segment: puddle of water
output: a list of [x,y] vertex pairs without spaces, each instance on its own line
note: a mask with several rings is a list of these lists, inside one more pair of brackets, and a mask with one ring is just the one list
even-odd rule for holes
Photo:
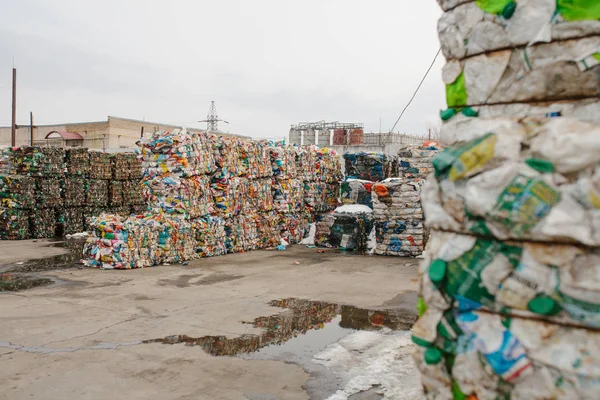
[[[272,301],[269,305],[288,309],[288,311],[275,315],[257,318],[252,322],[247,322],[258,328],[263,328],[263,333],[256,335],[245,335],[235,338],[229,338],[225,336],[207,336],[195,338],[185,335],[176,335],[145,341],[149,343],[178,344],[183,343],[189,346],[200,346],[208,353],[215,356],[230,356],[261,351],[265,351],[266,346],[276,345],[280,346],[294,338],[296,340],[288,346],[294,346],[298,343],[314,343],[316,347],[323,347],[315,343],[329,344],[356,330],[380,330],[384,328],[395,330],[409,330],[417,317],[416,312],[412,310],[397,309],[368,310],[345,305],[341,306],[337,304],[289,298],[289,299]],[[310,334],[311,340],[300,339],[300,335],[305,335],[312,331],[319,331],[318,335]],[[306,353],[315,353],[314,349],[306,349]],[[293,349],[289,350],[293,353],[298,353]]]
[[42,278],[18,274],[6,273],[0,275],[0,292],[13,292],[20,291],[51,284],[53,280],[46,278]]
[[86,242],[86,239],[70,239],[53,242],[48,246],[67,249],[68,253],[41,259],[27,261],[21,264],[15,264],[9,265],[2,269],[8,272],[33,272],[53,270],[69,268],[75,267],[80,261],[82,259],[84,246]]
[[340,382],[336,375],[325,366],[313,362],[314,356],[329,346],[358,331],[379,331],[383,334],[403,334],[411,328],[417,317],[414,305],[408,308],[362,309],[356,307],[331,303],[289,298],[282,300],[276,300],[268,303],[272,306],[287,309],[280,314],[257,318],[251,322],[244,322],[263,329],[263,333],[256,335],[245,335],[235,338],[229,338],[225,336],[207,336],[195,338],[184,335],[177,335],[145,341],[149,343],[178,344],[183,343],[189,346],[200,346],[208,353],[215,356],[236,356],[246,359],[255,359],[276,360],[300,365],[312,376],[305,387],[313,399],[325,399],[340,388]]

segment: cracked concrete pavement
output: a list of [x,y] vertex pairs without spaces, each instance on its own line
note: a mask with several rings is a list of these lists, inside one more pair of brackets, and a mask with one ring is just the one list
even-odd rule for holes
[[[283,252],[259,251],[194,261],[187,266],[167,266],[131,271],[69,270],[43,272],[59,279],[63,284],[15,293],[1,293],[0,340],[0,399],[58,399],[71,398],[94,399],[117,398],[140,399],[242,399],[253,398],[308,399],[309,395],[304,388],[310,376],[298,365],[275,361],[210,356],[200,348],[181,345],[139,344],[144,340],[176,335],[202,336],[219,335],[230,337],[260,333],[260,329],[240,322],[280,313],[282,309],[268,306],[270,300],[294,297],[369,308],[383,306],[403,306],[401,293],[413,293],[417,288],[417,260],[387,257],[366,257],[335,254],[332,250],[322,254],[302,246],[294,246]],[[18,262],[18,256],[11,255],[10,262]]]

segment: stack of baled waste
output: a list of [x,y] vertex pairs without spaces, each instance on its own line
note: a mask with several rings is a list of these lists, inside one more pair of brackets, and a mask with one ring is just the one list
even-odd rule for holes
[[366,180],[376,182],[389,178],[398,177],[398,164],[397,157],[375,152],[360,152],[356,153],[348,153],[344,154],[345,164],[345,173],[346,177],[350,178]]
[[[277,247],[283,238],[289,243],[297,243],[303,239],[314,217],[314,211],[304,204],[304,183],[298,176],[297,158],[301,158],[305,164],[315,160],[307,169],[311,171],[323,170],[334,177],[324,176],[318,182],[335,187],[341,173],[339,161],[334,153],[311,149],[314,155],[298,157],[297,149],[265,141],[248,141],[205,134],[189,134],[185,129],[171,132],[157,132],[142,138],[140,155],[144,169],[143,185],[148,204],[147,212],[124,219],[111,215],[105,215],[92,221],[95,237],[90,239],[85,263],[90,266],[114,268],[135,268],[169,262],[178,262],[230,253]],[[158,250],[150,253],[136,249],[140,242]],[[317,209],[325,209],[326,205],[319,204]],[[113,239],[115,232],[124,232]],[[111,239],[107,241],[105,231]]]
[[23,146],[10,148],[3,151],[3,157],[2,167],[5,172],[10,173],[12,177],[31,177],[33,181],[33,191],[30,197],[36,201],[34,205],[27,210],[28,222],[28,229],[24,227],[25,218],[22,211],[16,211],[17,207],[13,207],[12,211],[4,212],[3,215],[13,218],[14,224],[4,224],[8,228],[17,230],[17,235],[9,232],[0,234],[0,236],[13,239],[38,238],[50,238],[55,236],[55,207],[62,207],[61,186],[61,179],[65,171],[65,149],[52,147]]
[[438,0],[445,12],[439,24],[442,49],[448,61],[443,73],[447,87],[448,109],[442,113],[441,145],[445,148],[433,161],[434,171],[423,187],[422,199],[427,226],[433,230],[421,269],[419,309],[421,315],[412,332],[416,348],[415,358],[428,399],[597,399],[600,386],[600,60],[600,2],[593,0],[466,1]]
[[21,175],[0,175],[0,239],[5,240],[20,240],[29,238],[29,220],[28,215],[29,211],[35,207],[35,200],[34,196],[35,190],[35,182],[33,178]]
[[376,183],[372,187],[373,205],[373,212],[377,246],[374,254],[392,256],[409,256],[413,257],[421,255],[424,249],[425,233],[423,219],[423,210],[421,206],[421,182],[400,178],[395,178]]
[[[67,148],[26,146],[4,149],[0,155],[0,205],[3,230],[0,233],[0,237],[11,240],[32,238],[50,238],[56,235],[77,233],[87,229],[89,219],[107,211],[126,216],[132,212],[132,206],[141,210],[145,210],[145,200],[140,182],[141,170],[141,163],[133,153],[119,153],[124,162],[114,164],[114,155],[102,152],[89,152],[87,148]],[[112,177],[125,179],[118,181]]]
[[317,217],[315,237],[315,244],[320,247],[329,247],[338,248],[344,251],[353,251],[359,254],[363,254],[368,251],[369,239],[369,235],[373,227],[373,211],[369,206],[353,204],[340,206],[330,213],[322,214]]
[[425,179],[433,170],[432,161],[439,152],[441,148],[436,143],[428,142],[422,145],[411,145],[405,147],[398,151],[399,170],[402,177],[414,180],[418,180]]
[[326,148],[320,148],[310,145],[296,148],[296,163],[298,174],[298,178],[303,181],[304,189],[304,205],[309,212],[314,212],[319,213],[332,211],[338,206],[340,197],[340,182],[343,178],[341,171],[341,161],[339,155],[333,150]]
[[355,204],[367,206],[371,208],[373,207],[372,196],[372,190],[374,182],[358,179],[349,178],[344,181],[341,186],[341,198],[343,204]]

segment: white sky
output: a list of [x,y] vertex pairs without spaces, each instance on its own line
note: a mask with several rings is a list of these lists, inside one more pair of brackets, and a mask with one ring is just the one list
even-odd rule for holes
[[[364,123],[367,131],[378,131],[381,116],[384,131],[389,130],[415,89],[439,47],[436,25],[441,12],[435,0],[194,0],[183,1],[123,0],[84,1],[80,0],[1,0],[0,27],[0,125],[9,125],[11,116],[11,70],[14,58],[18,73],[18,123],[29,123],[29,110],[34,112],[36,124],[104,120],[108,115],[201,127],[206,125],[191,123],[206,118],[210,101],[215,99],[220,117],[232,122],[221,129],[257,137],[284,137],[293,123],[321,120]],[[423,135],[444,105],[444,89],[440,75],[443,60],[441,56],[396,130]]]

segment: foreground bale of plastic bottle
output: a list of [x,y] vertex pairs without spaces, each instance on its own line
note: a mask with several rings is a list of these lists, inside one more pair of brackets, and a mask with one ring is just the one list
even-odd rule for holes
[[448,62],[442,73],[446,86],[448,108],[441,113],[443,123],[440,141],[444,149],[432,162],[434,170],[423,187],[422,200],[426,225],[433,230],[420,269],[419,319],[412,330],[416,359],[427,399],[597,399],[600,386],[600,215],[600,100],[598,96],[600,72],[600,2],[593,0],[438,0],[445,12],[438,25],[443,52]]

